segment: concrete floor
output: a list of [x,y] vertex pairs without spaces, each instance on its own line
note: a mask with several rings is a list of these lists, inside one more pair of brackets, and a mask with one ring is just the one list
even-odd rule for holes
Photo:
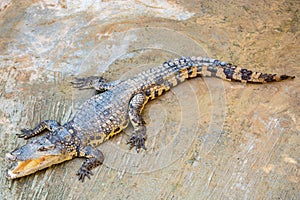
[[[50,0],[36,1],[15,1],[5,0],[0,3],[0,160],[0,178],[1,190],[0,199],[300,199],[299,174],[300,150],[300,135],[299,117],[300,113],[299,22],[299,1],[252,2],[219,0],[215,1],[167,1],[163,0],[117,1],[82,1],[72,2]],[[93,95],[93,91],[77,91],[69,83],[73,78],[99,74],[110,80],[125,79],[145,69],[156,66],[169,59],[184,55],[207,56],[234,63],[254,70],[273,73],[295,75],[296,80],[264,85],[247,85],[207,78],[190,80],[155,101],[148,103],[143,113],[148,128],[147,152],[138,153],[129,150],[125,143],[131,131],[131,127],[110,141],[99,146],[106,158],[103,166],[95,170],[93,178],[83,184],[77,181],[76,172],[84,159],[76,159],[47,169],[26,177],[12,181],[5,178],[10,163],[4,159],[6,153],[27,142],[15,136],[23,127],[34,127],[44,119],[54,119],[63,123],[69,120],[80,104]]]

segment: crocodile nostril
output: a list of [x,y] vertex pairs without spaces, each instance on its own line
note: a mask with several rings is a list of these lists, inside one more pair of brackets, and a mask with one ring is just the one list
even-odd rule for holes
[[5,159],[13,161],[16,160],[16,156],[12,155],[11,153],[7,153],[5,156]]

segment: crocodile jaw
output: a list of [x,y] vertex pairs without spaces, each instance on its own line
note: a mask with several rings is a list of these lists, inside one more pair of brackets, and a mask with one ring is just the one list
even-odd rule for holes
[[6,155],[6,159],[12,161],[17,161],[16,165],[13,169],[9,170],[8,171],[7,178],[10,179],[14,179],[26,176],[42,169],[44,169],[52,165],[60,163],[66,160],[68,160],[72,158],[70,157],[63,157],[56,155],[41,156],[40,158],[31,159],[24,161],[16,160],[15,156],[9,153],[7,154]]

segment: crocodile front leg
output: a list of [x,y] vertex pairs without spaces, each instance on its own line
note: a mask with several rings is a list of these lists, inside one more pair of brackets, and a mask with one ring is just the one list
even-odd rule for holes
[[83,78],[77,78],[73,81],[71,82],[73,85],[73,87],[81,89],[90,89],[92,88],[98,91],[99,92],[103,92],[107,90],[109,90],[116,86],[121,81],[106,82],[106,81],[103,77],[93,76],[89,76],[91,77]]
[[145,150],[146,150],[145,144],[146,136],[146,130],[145,123],[141,115],[142,109],[143,109],[145,104],[147,103],[148,99],[145,94],[141,93],[136,95],[131,99],[129,106],[129,117],[130,121],[134,128],[134,132],[132,133],[130,138],[127,140],[127,144],[129,144],[129,148],[131,149],[135,146],[138,153],[141,147]]
[[33,129],[21,129],[21,132],[23,133],[15,134],[20,138],[28,139],[35,136],[39,134],[44,130],[46,129],[52,132],[57,129],[60,125],[59,123],[53,120],[44,120],[46,121],[42,121],[38,126]]
[[78,176],[78,180],[84,182],[85,177],[89,178],[90,180],[90,176],[93,175],[93,174],[91,170],[97,167],[102,164],[104,160],[104,156],[102,152],[99,150],[90,146],[87,146],[81,150],[80,151],[80,157],[86,157],[87,159],[82,165],[78,171],[76,175]]

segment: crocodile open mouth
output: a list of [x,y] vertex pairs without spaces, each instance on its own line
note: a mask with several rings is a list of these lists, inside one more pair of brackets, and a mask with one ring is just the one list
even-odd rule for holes
[[16,161],[15,165],[12,170],[8,170],[7,178],[9,179],[13,179],[25,176],[33,173],[40,170],[48,167],[54,164],[55,163],[57,163],[58,158],[59,157],[54,155],[47,156],[43,156],[39,158],[27,160],[25,161],[19,161],[14,159],[13,155],[9,154],[7,154],[6,157],[7,159],[12,161]]

